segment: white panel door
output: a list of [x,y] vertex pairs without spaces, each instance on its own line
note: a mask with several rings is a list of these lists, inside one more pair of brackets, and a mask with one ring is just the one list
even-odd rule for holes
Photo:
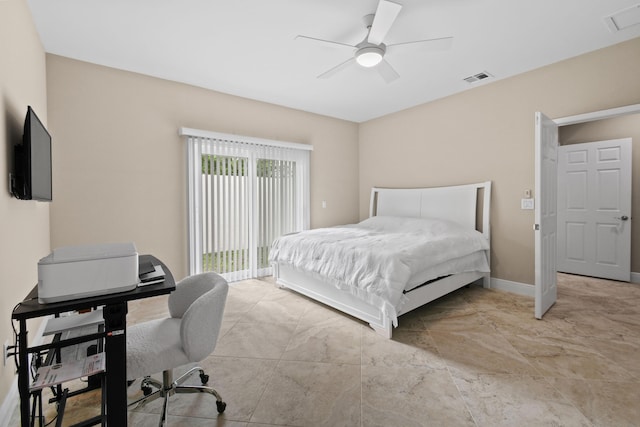
[[535,317],[541,319],[544,314],[555,302],[557,298],[557,166],[558,144],[558,127],[555,122],[539,112],[536,115],[535,150],[535,182],[536,186],[535,233]]
[[558,172],[558,271],[630,282],[631,220],[631,160],[632,142],[630,138],[563,146],[559,147]]

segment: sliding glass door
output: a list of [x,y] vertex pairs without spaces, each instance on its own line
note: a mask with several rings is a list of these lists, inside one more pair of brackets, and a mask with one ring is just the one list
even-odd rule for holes
[[214,270],[230,281],[270,275],[269,250],[274,239],[284,234],[308,228],[308,151],[258,144],[245,144],[215,139],[190,137],[188,141],[189,147],[189,219],[190,274]]
[[214,271],[227,275],[235,274],[241,277],[247,276],[250,268],[249,211],[247,176],[249,159],[245,157],[234,157],[205,154],[202,157],[202,210],[200,214],[202,218],[201,240],[202,244],[201,253],[197,256],[202,258],[201,271]]

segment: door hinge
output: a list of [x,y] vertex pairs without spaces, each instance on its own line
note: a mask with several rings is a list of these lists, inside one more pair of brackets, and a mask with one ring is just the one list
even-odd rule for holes
[[534,224],[533,226],[533,230],[535,231],[539,231],[540,229],[540,225],[538,224]]

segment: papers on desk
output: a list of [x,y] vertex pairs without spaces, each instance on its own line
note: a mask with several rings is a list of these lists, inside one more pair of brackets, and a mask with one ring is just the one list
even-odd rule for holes
[[59,364],[55,364],[38,368],[37,373],[30,388],[33,391],[79,378],[97,374],[105,371],[105,360],[104,353],[98,353],[80,360],[72,361]]
[[47,321],[43,335],[49,335],[54,334],[68,330],[87,326],[96,325],[104,322],[103,313],[103,309],[98,309],[87,313],[75,314],[52,318]]
[[138,276],[140,280],[138,286],[144,286],[163,282],[165,277],[165,273],[161,265],[153,265],[153,270],[147,270],[147,272],[142,273]]

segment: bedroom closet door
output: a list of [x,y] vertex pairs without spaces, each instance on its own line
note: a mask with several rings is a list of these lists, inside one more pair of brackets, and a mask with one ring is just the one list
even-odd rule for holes
[[544,314],[555,302],[557,298],[557,169],[558,147],[558,125],[543,114],[538,112],[535,117],[536,122],[535,135],[535,183],[536,187],[535,226],[535,317],[541,319]]
[[630,138],[559,146],[558,203],[558,271],[630,282],[631,230],[631,160],[632,144]]

